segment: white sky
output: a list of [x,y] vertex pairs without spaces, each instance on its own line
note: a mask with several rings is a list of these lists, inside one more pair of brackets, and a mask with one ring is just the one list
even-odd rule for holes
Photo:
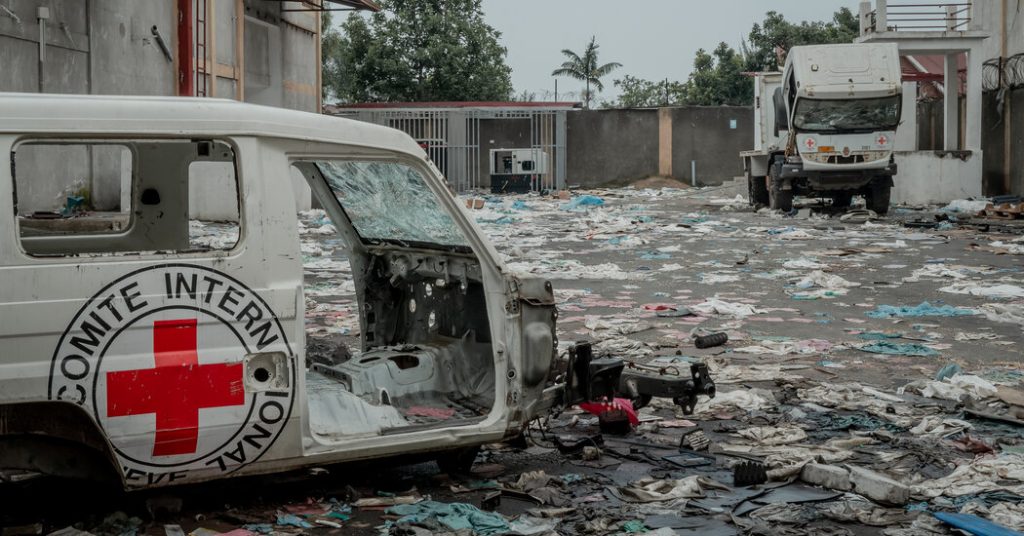
[[[712,51],[722,40],[737,49],[741,39],[745,39],[754,23],[762,21],[767,10],[780,11],[789,21],[816,20],[830,21],[833,13],[844,5],[856,13],[859,2],[853,0],[633,0],[482,0],[487,22],[502,33],[502,44],[508,48],[508,62],[513,70],[513,84],[517,93],[527,90],[537,93],[537,99],[551,98],[555,80],[549,74],[564,61],[560,51],[565,48],[581,52],[592,35],[597,37],[601,63],[616,61],[624,65],[605,80],[605,91],[598,96],[599,100],[615,98],[615,90],[611,80],[626,74],[653,80],[685,80],[690,72],[695,52],[701,47]],[[582,90],[582,83],[563,77],[558,81],[559,93]]]

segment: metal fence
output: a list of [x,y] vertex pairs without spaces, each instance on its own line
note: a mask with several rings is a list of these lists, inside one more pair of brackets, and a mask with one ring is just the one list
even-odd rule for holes
[[861,2],[861,22],[862,32],[907,31],[967,31],[972,18],[972,1],[923,3],[891,2],[884,0],[876,0],[876,8],[871,11],[869,2]]
[[500,128],[500,122],[511,120],[529,120],[529,148],[540,149],[546,153],[551,164],[546,173],[540,174],[537,186],[539,190],[559,190],[565,188],[566,170],[566,113],[574,106],[543,103],[531,103],[521,106],[511,102],[509,106],[464,106],[417,108],[405,106],[387,107],[383,106],[365,107],[328,107],[329,114],[395,128],[408,134],[416,140],[457,191],[465,191],[486,187],[490,180],[486,180],[490,149],[528,148],[524,147],[493,147],[488,143],[482,143],[481,135],[488,128]]

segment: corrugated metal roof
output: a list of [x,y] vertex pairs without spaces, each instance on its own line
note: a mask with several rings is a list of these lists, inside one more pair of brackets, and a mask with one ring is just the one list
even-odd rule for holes
[[343,5],[357,9],[363,9],[373,11],[380,11],[381,7],[371,0],[326,0],[330,2]]

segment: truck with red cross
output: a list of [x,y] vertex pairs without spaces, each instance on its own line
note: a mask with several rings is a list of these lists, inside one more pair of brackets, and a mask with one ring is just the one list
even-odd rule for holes
[[891,44],[850,44],[797,46],[788,51],[783,72],[754,73],[755,123],[754,149],[740,153],[748,183],[749,204],[787,212],[792,210],[794,196],[830,198],[834,207],[849,208],[854,196],[863,195],[867,209],[883,215],[889,210],[893,177],[897,172],[893,151],[901,114],[902,94],[900,62],[897,45]]

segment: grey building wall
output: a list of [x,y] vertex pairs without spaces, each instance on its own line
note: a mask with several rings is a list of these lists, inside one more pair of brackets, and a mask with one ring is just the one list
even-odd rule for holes
[[739,157],[739,152],[752,149],[753,108],[740,106],[721,106],[717,107],[684,107],[672,109],[672,176],[688,183],[693,183],[691,162],[695,162],[697,185],[717,185],[743,174],[742,162]]
[[[567,183],[588,186],[622,183],[659,174],[659,117],[656,109],[574,111],[568,114],[567,143]],[[671,149],[672,177],[691,183],[691,160],[696,162],[698,185],[720,184],[742,174],[742,164],[738,155],[740,151],[751,149],[754,110],[750,107],[723,106],[719,107],[680,107],[671,109],[672,137]]]
[[[997,92],[985,92],[983,99],[982,146],[984,150],[983,161],[983,194],[988,195],[1012,194],[1024,196],[1024,87],[1007,91],[1005,98],[1010,108],[1010,141],[1005,140],[1005,125],[1004,118],[997,99]],[[1006,150],[1010,151],[1009,177],[1007,177],[1004,158]],[[1009,190],[1005,189],[1008,183]]]
[[657,110],[653,109],[636,110],[604,110],[572,111],[567,114],[567,185],[593,186],[644,178],[658,173],[659,140],[659,124]]
[[[0,92],[26,92],[137,95],[175,95],[177,90],[176,64],[162,53],[153,34],[154,27],[175,56],[177,52],[177,28],[175,0],[2,0],[14,17],[0,11]],[[245,101],[315,112],[319,111],[319,67],[317,63],[317,19],[312,13],[282,13],[280,3],[257,0],[245,0]],[[42,177],[67,177],[66,184],[48,183],[22,187],[18,193],[20,211],[53,210],[62,206],[62,193],[71,182],[84,183],[89,190],[95,210],[120,209],[123,167],[118,154],[77,147],[49,149],[43,158],[37,150],[29,157]],[[210,70],[236,69],[236,0],[209,0],[208,7],[215,31],[214,41],[206,43],[214,49],[213,65],[208,66]],[[237,83],[230,74],[210,79],[208,94],[224,98],[237,98]],[[41,5],[50,9],[50,17],[45,24],[45,61],[40,61],[38,9]]]

